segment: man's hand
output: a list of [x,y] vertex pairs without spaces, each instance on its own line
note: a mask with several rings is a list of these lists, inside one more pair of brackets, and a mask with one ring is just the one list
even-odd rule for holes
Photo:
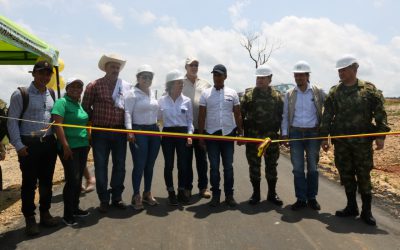
[[69,146],[70,145],[64,145],[63,148],[63,159],[65,160],[72,159],[73,157],[73,153]]
[[328,140],[323,140],[321,143],[321,148],[326,152],[329,150],[330,146]]
[[29,147],[24,146],[26,147],[24,147],[21,149],[17,151],[18,156],[23,157],[25,157],[29,155],[27,149]]
[[127,140],[132,143],[134,143],[135,139],[135,137],[133,133],[128,133],[127,136]]
[[380,138],[376,138],[375,141],[376,146],[375,150],[382,150],[384,147],[384,139]]
[[189,147],[191,147],[193,142],[192,143],[192,138],[187,138],[186,146]]
[[[282,144],[281,145],[285,146],[287,148],[291,147],[290,146],[289,142],[288,141],[284,141],[280,143]],[[281,140],[288,140],[288,136],[281,136]]]

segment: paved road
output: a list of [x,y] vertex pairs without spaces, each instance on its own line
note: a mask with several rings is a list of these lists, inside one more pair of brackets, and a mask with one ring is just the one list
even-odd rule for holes
[[[264,201],[257,206],[249,206],[246,201],[252,192],[243,147],[236,147],[235,162],[235,196],[240,205],[234,209],[223,206],[211,209],[207,204],[208,200],[195,198],[195,203],[188,206],[171,207],[166,204],[167,193],[165,189],[162,174],[163,164],[161,151],[158,158],[155,171],[153,192],[161,204],[156,207],[147,207],[143,212],[137,212],[130,208],[124,211],[113,209],[106,216],[97,212],[98,201],[95,192],[81,198],[82,207],[92,212],[90,216],[80,220],[80,227],[76,229],[62,225],[54,229],[42,228],[42,233],[37,238],[26,238],[23,233],[23,220],[15,229],[0,236],[0,249],[151,249],[353,249],[400,249],[400,222],[379,208],[373,206],[373,211],[378,223],[377,227],[366,226],[360,219],[345,219],[334,217],[334,211],[344,206],[345,199],[343,190],[338,184],[321,177],[318,200],[323,208],[319,213],[308,209],[297,212],[291,211],[289,204],[295,202],[290,161],[282,156],[279,162],[279,172],[278,191],[285,204],[282,208],[276,207]],[[127,161],[126,189],[123,198],[129,203],[132,192],[130,176],[132,167],[130,155]],[[63,205],[59,187],[53,199],[52,214],[62,215]],[[264,200],[266,195],[266,181],[262,180],[262,193]]]

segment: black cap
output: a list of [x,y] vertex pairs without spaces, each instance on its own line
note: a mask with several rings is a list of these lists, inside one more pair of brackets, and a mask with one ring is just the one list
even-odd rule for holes
[[216,64],[218,65],[215,65],[211,73],[217,73],[227,75],[227,70],[225,66],[221,64]]
[[36,62],[34,66],[33,71],[30,71],[31,73],[37,71],[45,70],[50,71],[52,72],[53,70],[53,65],[46,61],[38,61],[40,62]]

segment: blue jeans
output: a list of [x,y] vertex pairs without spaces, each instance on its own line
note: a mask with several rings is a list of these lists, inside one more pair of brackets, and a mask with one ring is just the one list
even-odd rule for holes
[[[127,144],[127,137],[125,133],[121,133],[100,131],[92,131],[92,144],[95,168],[96,186],[97,193],[100,201],[101,202],[109,203],[110,199],[110,192],[112,196],[112,201],[118,201],[122,200],[122,193],[124,189],[125,169],[125,164]],[[110,184],[111,188],[112,189],[108,190],[108,166],[110,151],[112,156],[112,167],[111,180]]]
[[[208,177],[207,173],[208,167],[206,151],[199,145],[199,140],[197,139],[192,139],[193,143],[191,148],[188,149],[188,155],[187,159],[189,168],[188,171],[188,180],[187,184],[185,188],[191,190],[192,190],[193,186],[193,170],[192,166],[193,158],[193,150],[195,156],[196,166],[198,177],[198,187],[200,191],[207,188],[208,184]],[[194,133],[196,134],[199,132],[195,129]]]
[[[311,199],[315,199],[318,192],[318,169],[319,155],[321,140],[301,140],[299,141],[290,141],[290,147],[291,161],[293,166],[294,182],[296,198],[302,201],[306,201]],[[305,138],[318,137],[319,135],[318,130],[299,130],[292,127],[289,134],[289,139],[301,138]],[[304,169],[305,169],[304,152],[306,152],[307,174],[305,174]]]
[[[178,190],[184,190],[187,185],[188,179],[188,170],[191,165],[188,165],[187,156],[190,149],[187,145],[186,147],[187,139],[185,138],[163,137],[161,141],[162,149],[164,157],[165,164],[164,171],[164,178],[167,190],[168,191],[174,191],[173,176],[174,160],[176,151],[177,160],[178,176]],[[163,132],[187,133],[187,127],[171,127],[173,128],[164,127]]]
[[[148,192],[151,191],[151,186],[153,175],[153,170],[155,163],[160,147],[160,141],[161,141],[159,136],[152,136],[142,135],[136,134],[134,143],[129,143],[133,161],[133,165],[132,180],[134,195],[140,194],[140,188],[142,176],[144,175],[144,192]],[[131,129],[136,130],[155,131],[159,132],[159,127],[155,124],[153,125],[133,125]]]
[[224,175],[224,191],[226,196],[233,195],[234,176],[233,167],[234,143],[235,142],[229,141],[206,140],[207,151],[210,164],[210,178],[211,190],[214,196],[219,196],[221,192],[220,187],[220,174],[219,170],[220,160],[221,156],[222,160]]

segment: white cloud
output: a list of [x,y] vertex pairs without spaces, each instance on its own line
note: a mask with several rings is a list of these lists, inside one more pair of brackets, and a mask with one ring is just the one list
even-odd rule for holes
[[241,13],[243,8],[244,8],[250,4],[250,0],[241,0],[237,1],[232,5],[228,8],[228,12],[229,12],[232,23],[235,30],[245,30],[248,26],[248,20],[245,18],[241,17]]
[[150,24],[156,21],[157,19],[156,15],[149,11],[145,11],[143,12],[135,9],[131,9],[130,11],[132,18],[141,24]]
[[122,29],[123,25],[123,17],[116,13],[115,9],[112,4],[106,3],[101,3],[96,5],[97,8],[100,12],[104,19],[105,19],[113,24],[116,28],[121,29]]

